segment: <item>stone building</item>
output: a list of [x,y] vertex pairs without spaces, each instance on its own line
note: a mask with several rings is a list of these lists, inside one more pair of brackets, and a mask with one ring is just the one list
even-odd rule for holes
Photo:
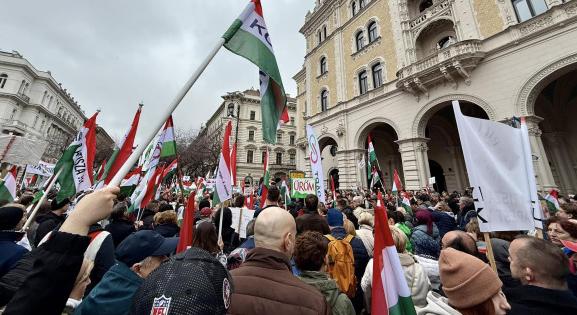
[[439,190],[461,190],[469,185],[464,161],[450,100],[460,100],[464,115],[505,122],[514,117],[527,117],[537,183],[540,190],[548,190],[555,187],[566,193],[577,191],[577,124],[572,123],[577,115],[577,0],[317,0],[314,10],[308,13],[300,32],[306,37],[306,51],[303,68],[294,76],[297,86],[297,120],[298,150],[297,169],[311,171],[306,155],[305,123],[313,126],[321,145],[325,176],[338,173],[340,187],[350,189],[367,186],[366,170],[361,163],[366,159],[367,135],[371,135],[386,185],[391,188],[393,169],[398,169],[408,189],[419,189],[427,185],[428,177],[435,177]]
[[[263,163],[267,145],[270,153],[269,165],[272,176],[281,178],[287,175],[290,170],[294,170],[296,166],[296,128],[295,124],[296,108],[296,102],[294,98],[288,97],[288,104],[290,122],[282,126],[277,133],[277,143],[273,145],[264,144],[261,128],[261,119],[260,96],[258,90],[249,89],[242,92],[232,92],[222,96],[223,101],[201,130],[198,137],[205,137],[218,141],[218,150],[220,150],[225,127],[228,121],[232,121],[232,132],[230,141],[231,145],[237,140],[237,186],[244,178],[247,184],[251,182],[257,183],[263,175]],[[213,161],[216,166],[217,161]]]

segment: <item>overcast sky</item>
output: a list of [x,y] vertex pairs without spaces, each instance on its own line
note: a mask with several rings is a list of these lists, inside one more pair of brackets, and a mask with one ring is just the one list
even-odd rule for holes
[[[248,0],[175,0],[163,1],[141,0],[124,1],[112,0],[84,1],[65,0],[37,1],[22,0],[2,2],[2,30],[0,34],[0,49],[7,51],[17,50],[39,70],[50,70],[57,81],[69,90],[89,116],[98,108],[103,109],[97,121],[117,140],[125,133],[140,100],[145,104],[141,118],[139,136],[150,129],[150,124],[170,101],[222,34],[247,4]],[[258,69],[247,61],[223,48],[209,66],[174,113],[175,128],[199,128],[201,123],[207,120],[221,102],[221,96],[230,91],[239,91],[258,86]],[[306,12],[314,7],[314,0],[263,0],[263,9],[287,93],[295,95],[297,87],[291,77],[302,67],[305,49],[304,37],[298,32],[303,23]]]

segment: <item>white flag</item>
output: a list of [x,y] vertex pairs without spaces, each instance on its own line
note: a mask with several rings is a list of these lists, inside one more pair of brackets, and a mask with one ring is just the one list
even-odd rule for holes
[[314,179],[318,198],[320,202],[324,203],[325,201],[324,179],[324,175],[322,167],[322,162],[320,148],[316,137],[313,129],[310,125],[306,125],[307,137],[308,142],[309,146],[309,157],[311,165],[312,174]]

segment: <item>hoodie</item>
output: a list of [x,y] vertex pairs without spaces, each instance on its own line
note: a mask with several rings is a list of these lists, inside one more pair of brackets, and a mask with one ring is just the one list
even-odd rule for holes
[[317,289],[324,295],[327,302],[331,306],[332,314],[336,315],[355,314],[354,308],[349,298],[343,293],[339,289],[335,280],[329,279],[327,273],[318,271],[302,271],[298,278],[306,283],[313,286]]

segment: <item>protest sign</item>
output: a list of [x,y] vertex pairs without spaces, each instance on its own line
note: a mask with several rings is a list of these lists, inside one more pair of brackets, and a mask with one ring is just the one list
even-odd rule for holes
[[291,198],[304,198],[309,194],[314,194],[316,193],[315,184],[315,180],[312,178],[297,178],[292,180]]
[[240,238],[247,238],[246,232],[247,226],[249,222],[253,219],[255,210],[251,210],[246,208],[242,208],[230,207],[232,214],[232,226],[235,230],[240,236]]

